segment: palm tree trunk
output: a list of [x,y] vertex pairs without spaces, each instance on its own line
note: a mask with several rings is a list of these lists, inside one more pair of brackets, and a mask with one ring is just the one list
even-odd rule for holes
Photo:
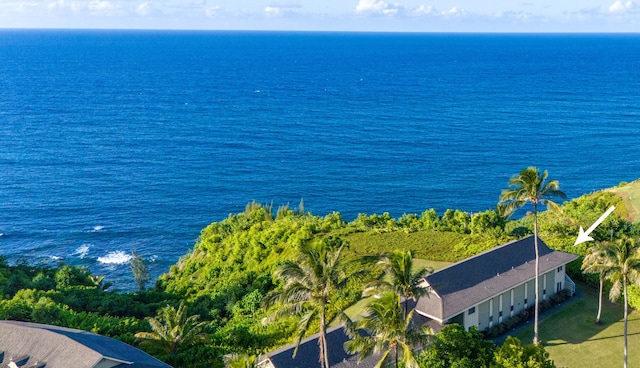
[[596,324],[600,324],[601,312],[602,308],[603,288],[603,280],[604,278],[602,273],[600,273],[600,281],[599,298],[599,302],[598,311],[596,319]]
[[626,279],[626,275],[623,275],[623,281],[624,303],[624,333],[623,331],[624,337],[624,368],[627,368],[628,352],[627,329],[627,324],[628,320],[627,315],[627,294]]
[[[408,311],[408,297],[406,296],[404,297],[403,314],[403,320],[406,320],[406,318]],[[400,301],[402,304],[402,299]]]
[[539,249],[538,244],[537,221],[537,204],[538,203],[534,202],[534,233],[535,255],[535,295],[534,318],[534,331],[533,344],[539,344],[538,331],[539,309]]
[[395,350],[395,368],[398,368],[399,366],[398,348],[398,347],[397,343],[396,341]]
[[322,361],[322,366],[325,368],[330,368],[329,362],[328,351],[328,345],[326,339],[326,319],[324,307],[321,313],[320,324],[320,339],[319,343],[321,344],[320,349],[320,358]]
[[329,368],[329,362],[328,362],[326,338],[325,319],[325,312],[323,309],[320,313],[320,322],[319,320],[320,328],[318,341],[319,349],[319,357],[322,368]]

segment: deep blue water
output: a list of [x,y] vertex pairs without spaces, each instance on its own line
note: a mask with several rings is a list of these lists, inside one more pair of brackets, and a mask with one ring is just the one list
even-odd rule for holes
[[528,35],[192,32],[86,31],[22,31],[0,30],[0,254],[12,257],[86,265],[126,289],[133,284],[126,260],[132,250],[152,259],[151,270],[156,277],[190,249],[203,226],[242,210],[248,201],[296,206],[304,198],[305,208],[320,216],[337,210],[349,221],[359,213],[418,213],[432,207],[440,212],[449,207],[475,212],[493,208],[509,177],[530,164],[548,170],[570,197],[640,178],[640,35]]

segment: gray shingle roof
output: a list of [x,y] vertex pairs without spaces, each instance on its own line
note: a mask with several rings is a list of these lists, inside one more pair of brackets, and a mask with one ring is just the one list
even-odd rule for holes
[[13,321],[0,321],[0,351],[4,352],[1,362],[6,365],[13,357],[28,356],[27,367],[40,362],[46,363],[45,368],[92,368],[102,361],[103,366],[137,368],[172,368],[170,366],[134,347],[117,340],[85,331],[33,323]]
[[[266,355],[276,368],[311,368],[320,367],[319,358],[318,333],[301,341],[296,357],[292,358],[292,354],[295,348],[295,343],[271,352]],[[379,354],[375,354],[364,359],[358,364],[358,354],[348,354],[344,349],[344,345],[349,339],[344,330],[343,326],[338,326],[327,329],[327,341],[329,352],[329,363],[332,368],[348,368],[352,367],[365,368],[374,368],[381,356]],[[425,324],[429,325],[433,321],[414,312],[412,322],[413,326],[417,327]],[[412,303],[409,307],[413,307]]]
[[[534,278],[535,274],[535,257],[534,236],[525,238],[502,245],[442,269],[426,277],[426,281],[437,295],[432,295],[420,299],[416,307],[417,311],[441,320],[446,320],[477,304]],[[576,255],[550,249],[543,241],[539,239],[540,269],[540,275],[576,259]]]
[[[320,367],[319,358],[318,333],[301,341],[298,351],[295,358],[291,357],[295,348],[295,344],[288,345],[272,352],[267,355],[272,364],[277,368],[309,368]],[[327,340],[329,355],[329,362],[331,367],[340,368],[352,367],[356,366],[364,368],[370,368],[374,367],[378,360],[374,356],[366,358],[357,366],[357,355],[348,354],[344,349],[344,343],[349,340],[342,326],[338,326],[327,329]]]

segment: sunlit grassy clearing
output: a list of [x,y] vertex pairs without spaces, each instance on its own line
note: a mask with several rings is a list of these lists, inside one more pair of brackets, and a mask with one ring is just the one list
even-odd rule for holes
[[[605,299],[601,318],[603,323],[599,325],[594,324],[598,306],[597,291],[579,283],[578,289],[584,296],[577,300],[566,305],[559,306],[547,317],[540,321],[540,336],[550,356],[555,361],[556,366],[569,368],[610,367],[622,366],[623,360],[623,306],[619,304],[614,304]],[[640,366],[640,313],[634,311],[629,314],[629,367]],[[533,336],[533,326],[529,326],[514,335],[519,338],[525,343],[531,343]]]
[[612,188],[608,190],[620,196],[623,200],[627,209],[629,218],[628,219],[629,221],[636,222],[640,221],[640,180],[636,180],[621,187]]

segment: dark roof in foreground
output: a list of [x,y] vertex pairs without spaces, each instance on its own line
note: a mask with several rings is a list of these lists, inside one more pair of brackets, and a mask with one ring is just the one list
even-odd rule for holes
[[[277,368],[312,368],[321,366],[319,360],[318,333],[301,341],[295,359],[292,355],[295,348],[295,344],[289,345],[268,353],[267,355],[272,364]],[[367,358],[358,365],[357,362],[358,357],[357,354],[348,354],[344,349],[344,343],[351,339],[346,335],[343,326],[338,326],[327,329],[327,340],[329,355],[329,363],[332,368],[360,367],[365,368],[373,368],[380,357],[372,356]]]
[[[535,255],[534,236],[525,238],[499,246],[467,259],[449,266],[429,275],[425,279],[436,295],[421,298],[416,307],[417,311],[442,320],[446,320],[458,314],[466,309],[527,281],[535,277]],[[539,239],[540,269],[540,275],[576,259],[576,255],[550,249],[543,241]],[[548,287],[555,288],[555,282]]]
[[[295,358],[291,357],[295,348],[295,344],[291,344],[269,353],[266,356],[276,368],[311,368],[320,367],[319,359],[318,334],[314,335],[302,340]],[[344,326],[338,326],[327,329],[327,341],[329,352],[329,363],[332,368],[346,368],[350,367],[365,368],[374,368],[381,357],[378,353],[364,359],[358,364],[358,354],[349,354],[344,349],[344,343],[350,340],[344,330]],[[436,332],[441,328],[430,319],[420,315],[414,312],[411,324],[415,327],[426,325],[432,328],[437,328]],[[410,301],[410,309],[415,305]]]
[[11,361],[19,358],[25,362],[19,366],[29,367],[70,368],[114,367],[123,368],[170,368],[172,367],[134,347],[117,340],[85,331],[33,323],[13,321],[0,321],[0,361],[3,368]]

